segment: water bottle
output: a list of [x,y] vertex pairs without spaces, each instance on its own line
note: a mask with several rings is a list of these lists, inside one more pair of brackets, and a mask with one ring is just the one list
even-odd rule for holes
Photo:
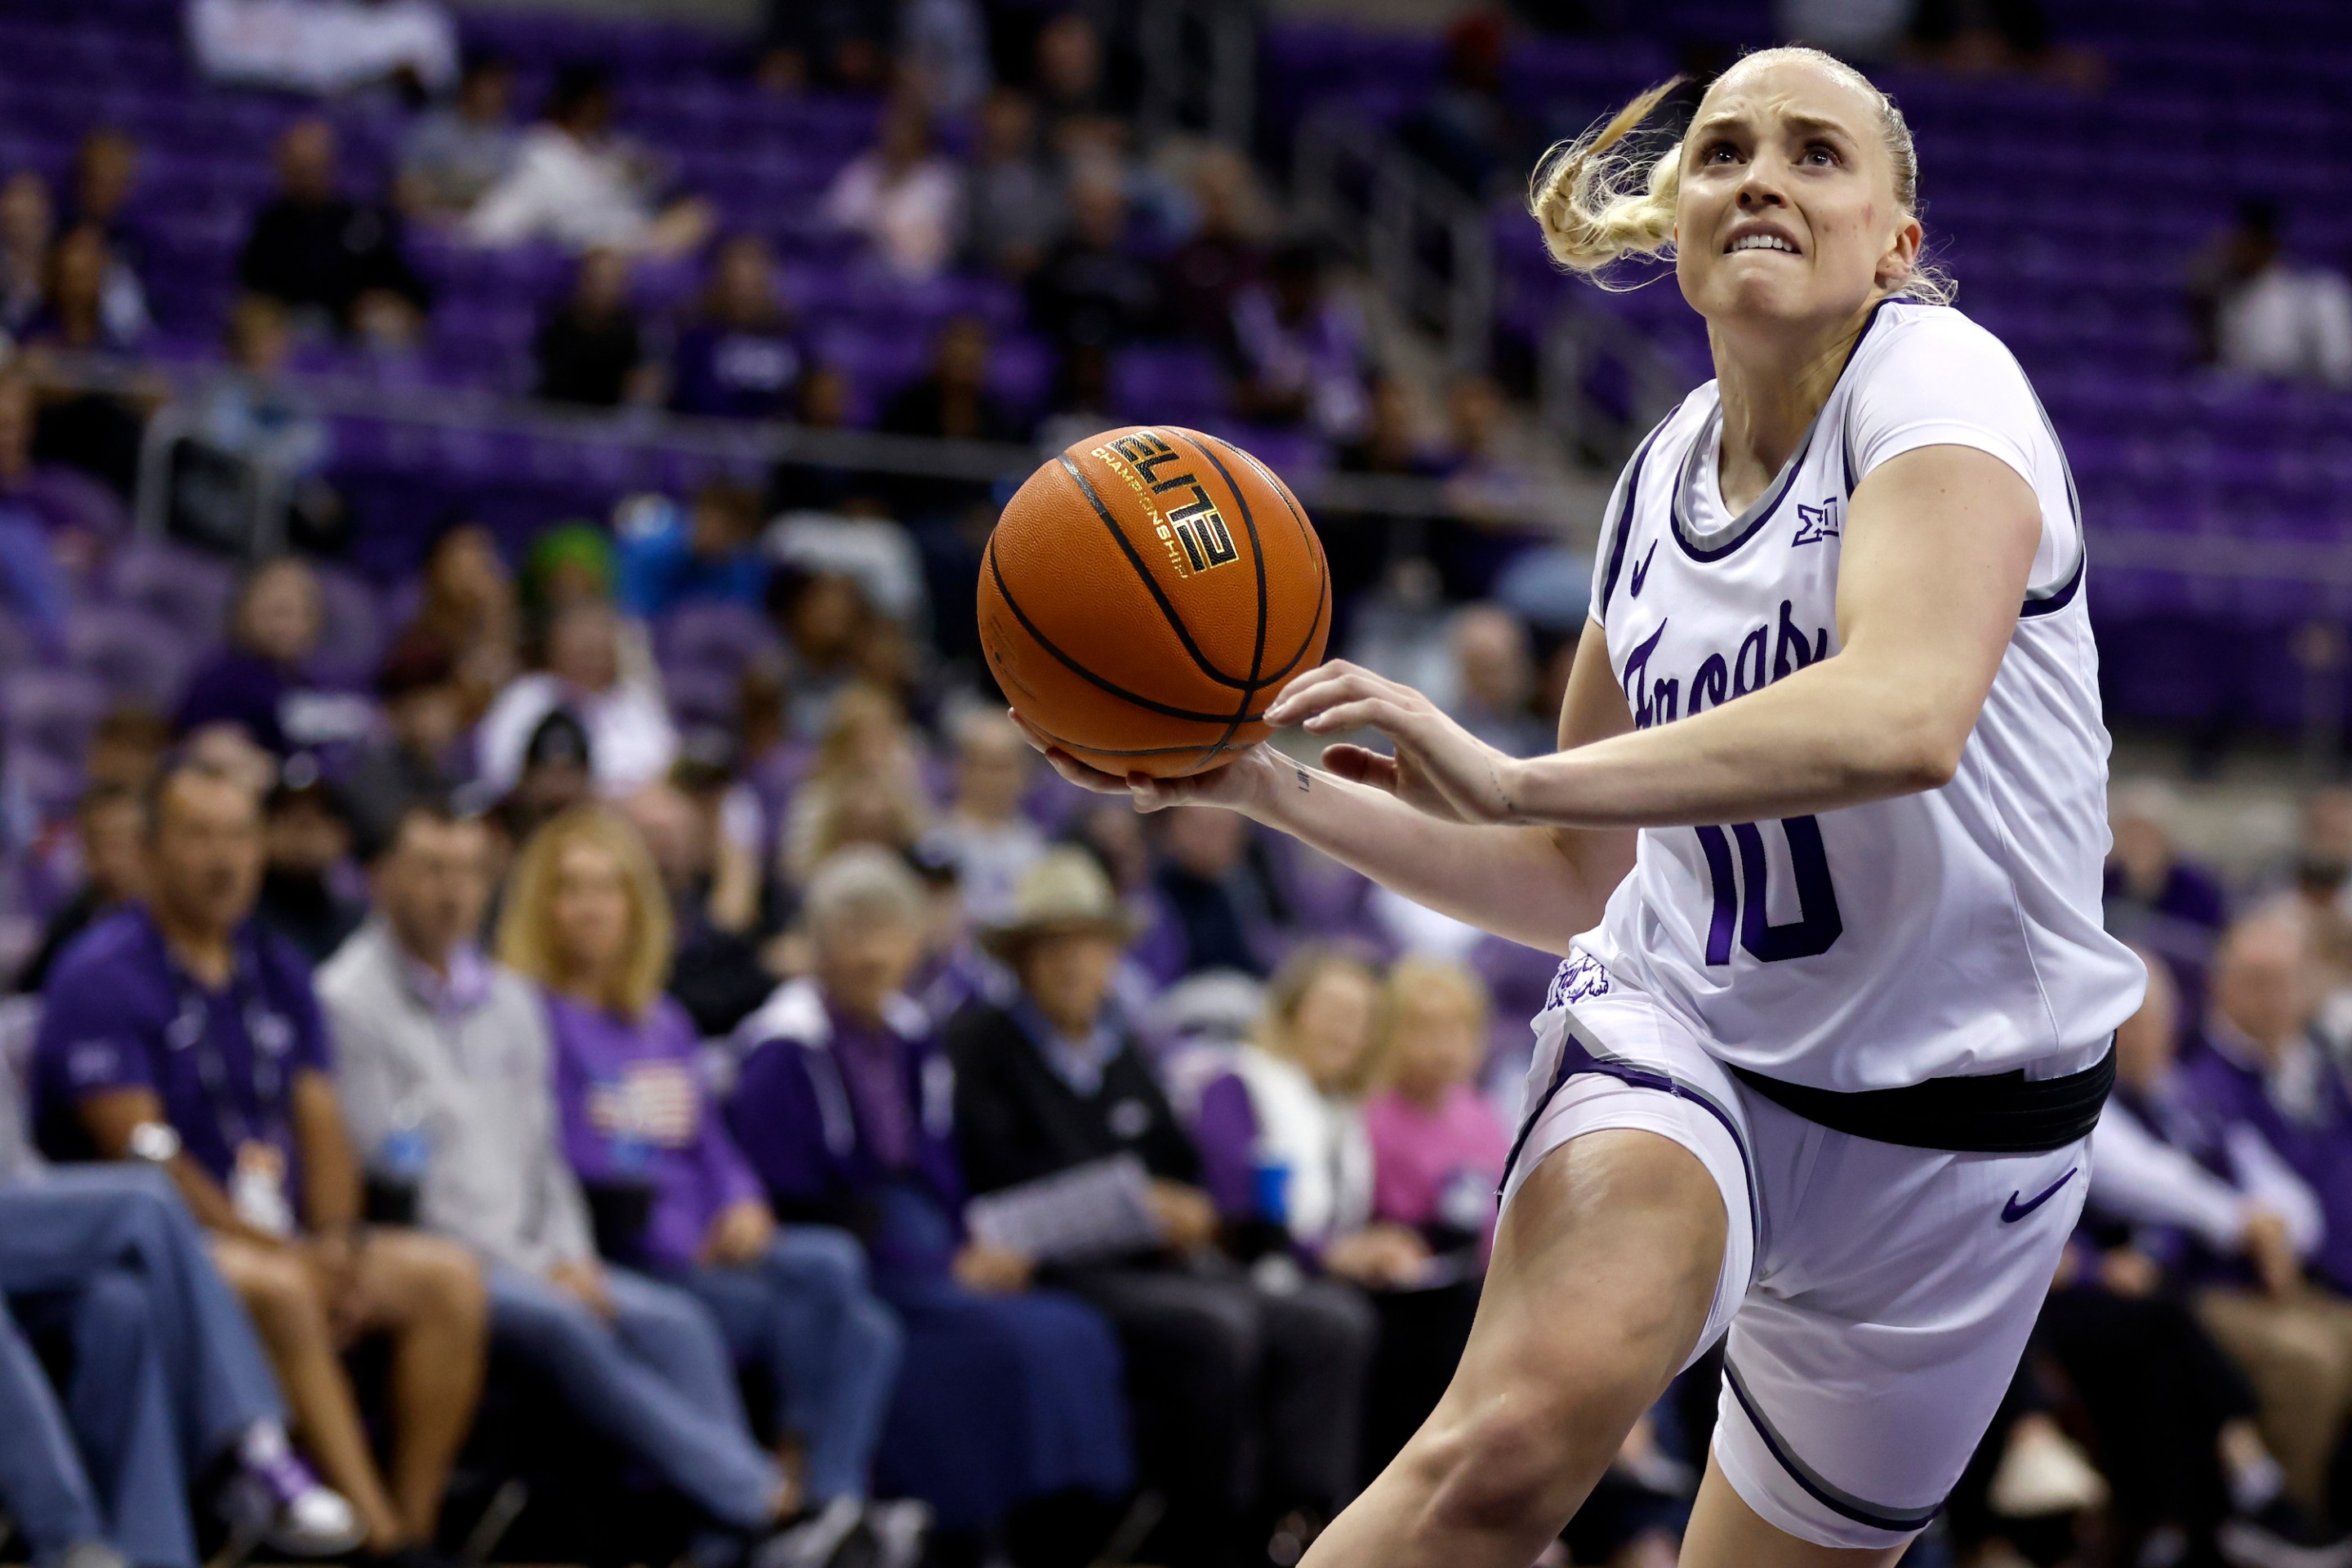
[[1289,1185],[1292,1172],[1287,1161],[1261,1157],[1253,1168],[1255,1202],[1259,1216],[1274,1225],[1286,1228],[1289,1222]]
[[420,1193],[429,1169],[432,1154],[432,1137],[421,1121],[412,1117],[398,1120],[383,1140],[365,1175],[364,1216],[372,1225],[411,1226],[416,1222]]

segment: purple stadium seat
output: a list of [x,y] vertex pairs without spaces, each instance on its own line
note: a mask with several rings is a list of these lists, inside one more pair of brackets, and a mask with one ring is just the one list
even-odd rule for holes
[[386,635],[383,616],[373,591],[359,577],[337,568],[321,567],[317,571],[325,611],[320,642],[310,662],[313,676],[329,685],[364,687],[380,661]]
[[66,630],[67,652],[73,668],[99,678],[110,700],[134,702],[162,713],[173,710],[193,662],[195,644],[172,624],[133,605],[77,605],[68,613]]
[[666,668],[674,666],[719,669],[731,675],[739,674],[748,662],[776,647],[776,635],[762,616],[748,607],[726,604],[709,603],[685,605],[666,615],[654,628],[654,641],[660,661]]
[[665,694],[675,720],[684,728],[708,723],[732,730],[740,711],[738,675],[721,668],[706,666],[664,666],[663,673]]
[[219,557],[150,539],[133,539],[114,555],[109,574],[109,588],[112,598],[145,611],[175,628],[184,638],[201,646],[216,640],[224,634],[235,580],[234,567]]
[[[0,771],[9,788],[29,803],[43,820],[55,821],[70,813],[81,790],[82,775],[79,763],[70,757],[41,752],[19,751],[9,753]],[[36,906],[47,900],[31,900]]]
[[98,677],[79,669],[19,669],[0,677],[0,734],[5,734],[11,752],[31,751],[66,761],[78,768],[89,732],[109,704],[106,686]]

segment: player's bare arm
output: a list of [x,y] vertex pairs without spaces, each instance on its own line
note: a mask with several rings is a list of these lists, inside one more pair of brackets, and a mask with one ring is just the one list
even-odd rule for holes
[[[1853,500],[1837,594],[1841,652],[1737,701],[1680,721],[1537,759],[1512,759],[1476,741],[1418,693],[1339,661],[1325,665],[1292,684],[1270,712],[1276,721],[1325,734],[1369,726],[1388,734],[1409,766],[1428,776],[1455,819],[1581,827],[1684,826],[1819,812],[1940,786],[1951,778],[2000,665],[2023,598],[2041,528],[2038,503],[2027,483],[2001,460],[1974,448],[1930,446],[1893,459],[1863,481]],[[1394,774],[1360,748],[1344,747],[1344,764],[1376,781]]]

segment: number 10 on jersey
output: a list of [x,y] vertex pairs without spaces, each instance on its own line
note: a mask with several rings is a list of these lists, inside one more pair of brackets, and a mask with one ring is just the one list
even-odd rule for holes
[[[1713,894],[1713,909],[1705,961],[1711,966],[1729,963],[1736,928],[1739,944],[1759,960],[1767,963],[1813,956],[1828,950],[1843,933],[1842,921],[1818,821],[1812,815],[1782,819],[1778,823],[1788,845],[1798,912],[1796,921],[1772,924],[1767,905],[1772,875],[1759,826],[1754,822],[1695,827],[1707,862]],[[1736,841],[1738,863],[1736,879],[1732,847]]]

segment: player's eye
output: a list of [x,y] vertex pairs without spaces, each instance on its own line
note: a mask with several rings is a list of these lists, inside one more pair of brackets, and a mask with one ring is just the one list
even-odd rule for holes
[[1737,160],[1738,151],[1728,141],[1717,139],[1704,145],[1699,155],[1699,161],[1702,164],[1729,163]]
[[1816,141],[1807,145],[1802,155],[1803,162],[1815,166],[1836,166],[1843,161],[1837,150],[1827,142]]

